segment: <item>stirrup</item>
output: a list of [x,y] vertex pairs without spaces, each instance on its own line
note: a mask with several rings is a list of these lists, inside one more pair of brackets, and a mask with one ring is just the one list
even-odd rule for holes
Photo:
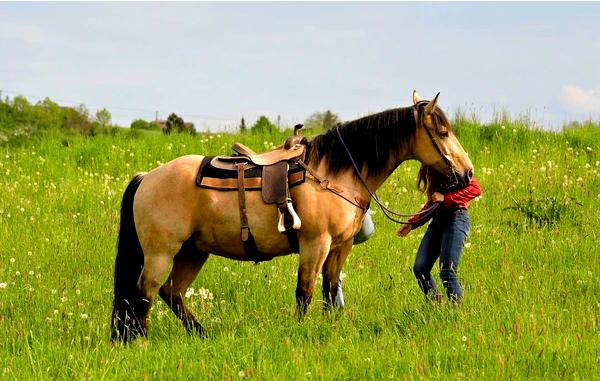
[[288,199],[283,205],[278,208],[279,214],[278,230],[281,234],[286,231],[284,220],[285,222],[285,216],[281,209],[286,209],[292,218],[293,223],[291,229],[296,230],[300,229],[301,225],[301,221],[299,217],[295,211],[293,207],[291,199]]

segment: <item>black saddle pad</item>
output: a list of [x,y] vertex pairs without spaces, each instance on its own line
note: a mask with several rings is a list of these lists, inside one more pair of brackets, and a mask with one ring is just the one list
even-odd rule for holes
[[[196,179],[196,185],[203,188],[202,181],[203,178],[228,179],[237,179],[237,170],[232,170],[217,168],[210,164],[214,156],[205,156],[200,165]],[[255,166],[244,170],[244,176],[246,179],[257,178],[261,178],[263,175],[263,166]],[[288,172],[288,176],[300,172],[304,172],[304,168],[296,163],[291,163]],[[253,190],[251,186],[248,190]],[[257,190],[261,188],[253,188]]]

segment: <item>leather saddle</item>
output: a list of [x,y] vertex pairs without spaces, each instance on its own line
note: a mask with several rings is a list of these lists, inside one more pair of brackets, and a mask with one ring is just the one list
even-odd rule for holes
[[267,152],[258,153],[240,143],[233,144],[232,148],[236,154],[232,156],[205,157],[201,164],[195,183],[200,187],[225,191],[237,191],[240,210],[241,228],[241,237],[247,252],[251,255],[258,253],[248,223],[245,195],[245,191],[262,190],[262,200],[267,204],[276,204],[279,210],[278,231],[287,234],[301,228],[301,221],[294,208],[289,189],[293,186],[302,183],[305,178],[305,169],[297,163],[304,160],[307,142],[306,138],[297,134],[302,125],[295,125],[294,130],[294,135],[286,139],[285,143]]

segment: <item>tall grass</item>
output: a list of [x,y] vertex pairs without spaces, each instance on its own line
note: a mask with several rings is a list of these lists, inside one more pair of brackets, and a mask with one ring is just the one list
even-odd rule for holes
[[[598,248],[600,224],[599,127],[570,128],[558,134],[530,129],[525,125],[508,121],[486,126],[459,120],[455,129],[476,166],[476,174],[485,192],[471,207],[472,229],[459,270],[466,297],[463,306],[433,306],[425,302],[412,276],[412,263],[424,228],[401,240],[394,235],[395,226],[374,210],[377,233],[364,244],[355,247],[344,269],[346,308],[338,312],[322,314],[318,290],[308,316],[300,323],[293,314],[297,256],[288,256],[258,265],[211,257],[188,292],[188,301],[210,335],[204,340],[188,335],[162,301],[152,309],[149,338],[124,347],[109,343],[109,321],[112,298],[112,277],[121,193],[134,172],[149,170],[176,157],[190,153],[213,154],[229,152],[231,143],[241,141],[258,151],[279,144],[285,135],[163,135],[151,133],[124,133],[87,139],[55,133],[0,150],[0,379],[403,379],[505,379],[509,378],[594,379],[599,367],[600,294]],[[405,162],[383,186],[379,195],[393,207],[405,211],[417,210],[425,199],[415,189],[416,162]],[[517,202],[553,198],[578,202],[552,224],[532,224],[520,210],[506,210]]]

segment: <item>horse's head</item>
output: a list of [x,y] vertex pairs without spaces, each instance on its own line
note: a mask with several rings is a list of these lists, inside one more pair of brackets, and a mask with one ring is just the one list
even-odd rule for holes
[[413,91],[413,106],[416,123],[416,130],[413,154],[420,162],[447,176],[449,186],[457,186],[462,187],[468,185],[474,173],[473,166],[467,154],[454,134],[448,120],[442,111],[437,106],[439,92],[432,101],[425,101],[420,98],[416,91]]

